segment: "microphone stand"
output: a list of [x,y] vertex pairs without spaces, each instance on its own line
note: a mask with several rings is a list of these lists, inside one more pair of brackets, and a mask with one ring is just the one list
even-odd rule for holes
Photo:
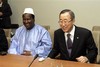
[[33,59],[31,63],[30,63],[28,67],[30,67],[34,61],[38,56],[38,54],[36,54]]

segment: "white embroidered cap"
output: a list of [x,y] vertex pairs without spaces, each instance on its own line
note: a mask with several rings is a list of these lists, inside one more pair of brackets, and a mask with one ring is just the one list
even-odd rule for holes
[[27,13],[35,15],[34,14],[34,12],[32,8],[25,8],[23,14]]

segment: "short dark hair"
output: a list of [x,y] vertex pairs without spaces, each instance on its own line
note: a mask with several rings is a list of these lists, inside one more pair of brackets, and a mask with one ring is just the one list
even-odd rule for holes
[[65,9],[61,11],[59,15],[60,18],[60,15],[64,13],[69,12],[69,13],[71,17],[71,22],[74,18],[75,20],[75,16],[74,12],[69,9]]

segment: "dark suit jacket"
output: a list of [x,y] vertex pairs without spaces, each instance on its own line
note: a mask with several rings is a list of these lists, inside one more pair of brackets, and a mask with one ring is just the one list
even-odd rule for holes
[[75,26],[75,32],[74,37],[72,50],[71,55],[71,57],[69,57],[66,44],[64,34],[65,33],[61,30],[63,29],[59,29],[54,32],[54,46],[52,50],[49,55],[49,57],[54,58],[60,53],[60,59],[65,60],[77,61],[76,60],[76,58],[80,56],[86,56],[89,60],[91,63],[95,61],[97,54],[97,48],[92,35],[91,31],[88,30],[84,28],[78,27]]
[[0,7],[0,12],[4,13],[2,14],[4,15],[0,16],[0,28],[3,28],[10,27],[11,23],[11,21],[10,17],[12,14],[12,12],[9,4],[5,2],[2,4],[2,7]]
[[8,44],[5,34],[4,30],[0,28],[0,52],[4,51],[7,52],[8,48]]

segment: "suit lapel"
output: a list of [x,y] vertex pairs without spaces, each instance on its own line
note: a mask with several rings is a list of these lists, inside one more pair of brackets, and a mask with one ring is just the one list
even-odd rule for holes
[[75,31],[73,43],[72,52],[71,53],[71,57],[75,56],[74,55],[77,51],[79,45],[80,39],[80,35],[78,31],[78,27],[75,27]]
[[[67,48],[65,38],[64,33],[61,29],[62,34],[61,35],[60,42],[63,42],[61,44],[63,44],[63,48],[65,48],[67,51]],[[61,46],[62,46],[62,45],[61,45]]]
[[65,39],[66,41],[64,34],[64,33],[61,29],[61,36],[59,37],[61,37],[59,42],[60,42],[62,50],[63,49],[64,49],[67,55],[65,55],[69,57],[68,55],[69,55],[66,44],[66,43]]

